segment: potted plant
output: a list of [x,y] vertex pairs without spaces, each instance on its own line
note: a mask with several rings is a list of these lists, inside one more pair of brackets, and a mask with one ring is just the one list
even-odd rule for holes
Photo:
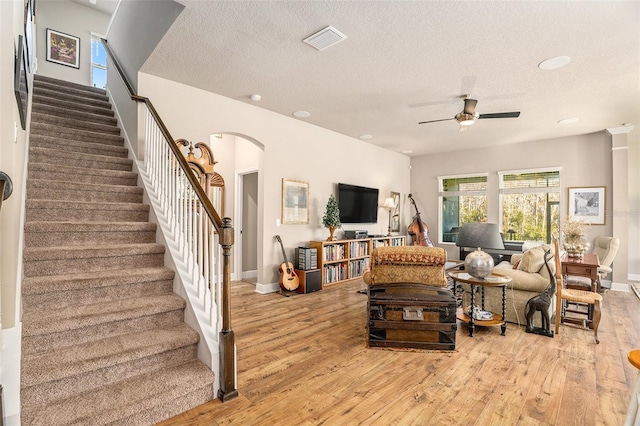
[[339,210],[336,199],[333,194],[331,194],[327,203],[325,213],[322,220],[324,226],[328,228],[330,232],[330,235],[327,241],[332,241],[337,239],[334,235],[335,230],[342,226],[339,217]]

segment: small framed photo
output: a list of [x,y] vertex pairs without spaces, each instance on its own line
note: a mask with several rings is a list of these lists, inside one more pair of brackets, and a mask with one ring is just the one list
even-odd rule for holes
[[80,69],[80,64],[80,38],[57,31],[48,28],[46,31],[46,60],[51,62]]
[[309,186],[308,182],[286,179],[282,178],[282,224],[309,224],[309,211],[308,207],[309,197]]
[[391,192],[390,194],[394,201],[394,208],[391,212],[391,232],[399,232],[400,228],[400,193],[395,192]]
[[575,187],[569,189],[569,217],[587,224],[598,225],[605,225],[605,205],[606,187]]

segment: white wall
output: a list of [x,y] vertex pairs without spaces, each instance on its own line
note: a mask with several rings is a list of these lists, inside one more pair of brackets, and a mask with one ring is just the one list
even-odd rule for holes
[[[54,1],[37,1],[37,49],[38,65],[37,74],[87,85],[91,84],[91,33],[93,32],[101,35],[105,34],[111,16],[68,0]],[[46,61],[46,28],[48,28],[80,38],[80,65],[79,69]]]
[[[499,192],[497,171],[503,171],[555,167],[561,167],[561,187],[560,200],[561,222],[567,215],[568,187],[601,186],[612,187],[612,156],[610,135],[603,131],[594,134],[510,145],[451,153],[445,153],[411,158],[411,186],[414,198],[423,211],[423,218],[431,228],[431,238],[434,243],[438,240],[438,176],[488,172],[488,222],[499,223],[499,211],[498,198]],[[605,225],[594,225],[589,227],[587,236],[591,240],[598,235],[612,235],[612,218],[608,217]],[[455,259],[459,258],[459,251],[453,243],[438,244],[446,248],[449,258]],[[606,210],[611,211],[611,190],[606,193]]]
[[[174,138],[183,138],[196,141],[207,140],[212,133],[237,134],[256,141],[262,146],[263,154],[259,165],[258,236],[258,283],[265,284],[277,283],[278,277],[277,267],[282,261],[280,248],[273,236],[280,235],[292,260],[294,247],[307,244],[309,240],[326,239],[329,233],[320,223],[329,196],[338,182],[378,188],[380,192],[380,206],[390,191],[400,192],[405,199],[409,189],[409,157],[285,116],[215,94],[139,72],[138,80],[139,94],[150,98]],[[281,214],[281,187],[283,178],[305,181],[310,184],[310,223],[306,225],[275,225]],[[350,225],[345,229],[365,229],[374,234],[386,234],[388,219],[385,209],[379,208],[378,223],[367,225]],[[214,151],[217,160],[222,164],[226,159]],[[405,228],[408,219],[401,220],[401,231]],[[227,183],[230,177],[223,175]]]
[[629,196],[629,243],[628,247],[629,255],[629,264],[628,271],[630,279],[640,281],[640,123],[636,123],[634,130],[629,135],[629,146],[628,150],[629,162],[629,180],[628,184]]

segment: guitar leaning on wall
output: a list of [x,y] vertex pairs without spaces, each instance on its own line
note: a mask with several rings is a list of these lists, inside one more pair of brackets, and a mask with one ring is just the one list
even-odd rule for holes
[[286,253],[281,239],[279,235],[274,236],[280,244],[282,251],[284,262],[280,265],[279,269],[280,275],[279,282],[281,290],[285,290],[290,291],[297,289],[299,285],[299,279],[294,270],[293,264],[287,260]]

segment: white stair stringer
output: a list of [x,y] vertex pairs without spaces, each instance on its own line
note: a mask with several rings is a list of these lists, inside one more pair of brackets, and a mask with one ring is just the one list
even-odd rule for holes
[[[188,306],[185,316],[185,322],[199,333],[201,337],[198,347],[198,358],[210,367],[216,378],[221,377],[220,370],[219,335],[221,330],[222,320],[218,304],[216,302],[221,294],[220,279],[216,280],[215,299],[204,297],[199,291],[198,283],[194,281],[194,275],[193,271],[196,267],[188,262],[189,254],[180,244],[180,235],[172,226],[166,210],[161,207],[161,203],[157,195],[143,161],[135,161],[134,165],[145,188],[145,194],[151,207],[150,213],[155,217],[162,234],[167,251],[164,260],[172,263],[176,274],[176,282],[182,290],[174,288],[175,292],[188,300]],[[214,384],[214,395],[217,395],[220,387],[217,379]],[[237,351],[234,346],[234,356],[237,360]],[[189,315],[189,308],[191,308],[194,318]]]

